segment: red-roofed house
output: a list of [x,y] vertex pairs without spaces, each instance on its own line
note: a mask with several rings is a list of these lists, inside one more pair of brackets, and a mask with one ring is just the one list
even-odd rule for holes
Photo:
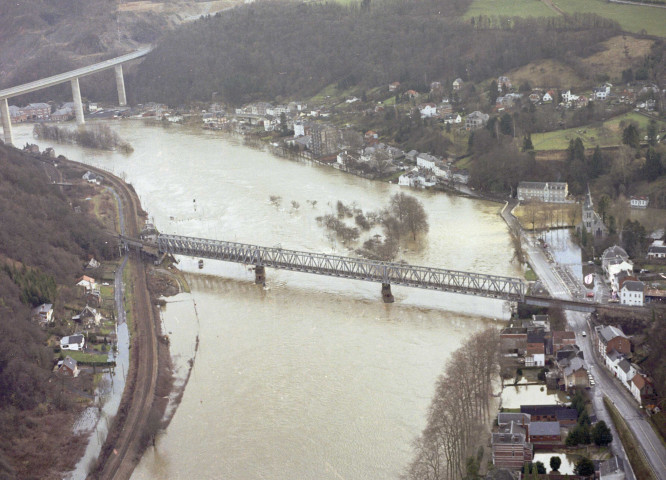
[[646,396],[654,395],[654,389],[652,384],[649,378],[645,376],[640,374],[636,374],[633,378],[630,383],[630,388],[633,395],[636,399],[638,401],[639,405],[642,404],[642,398]]

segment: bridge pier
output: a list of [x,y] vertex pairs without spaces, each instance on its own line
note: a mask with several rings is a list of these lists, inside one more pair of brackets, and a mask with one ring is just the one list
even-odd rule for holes
[[77,125],[83,125],[85,122],[84,116],[81,96],[78,77],[71,79],[73,101],[75,105],[75,113]]
[[115,76],[118,94],[119,106],[126,106],[127,103],[126,96],[122,64],[120,64],[115,66]]
[[0,116],[2,117],[2,121],[4,136],[4,142],[9,145],[13,145],[13,135],[12,131],[11,120],[9,111],[7,98],[3,98],[0,102]]
[[391,287],[389,283],[382,283],[381,292],[384,303],[393,303],[394,301],[394,296],[393,296],[391,291]]
[[258,284],[265,285],[266,281],[265,267],[260,265],[256,265],[258,266],[255,266],[255,283]]

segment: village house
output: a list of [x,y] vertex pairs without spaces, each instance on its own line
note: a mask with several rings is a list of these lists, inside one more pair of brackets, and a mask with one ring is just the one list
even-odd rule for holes
[[72,317],[72,321],[79,323],[85,326],[99,326],[103,318],[100,312],[90,306],[86,305],[82,311],[77,315]]
[[17,123],[21,123],[26,121],[27,117],[23,111],[18,107],[14,105],[10,105],[9,108],[10,119],[12,123],[16,124]]
[[648,248],[647,258],[651,259],[655,259],[666,258],[666,247],[663,240],[655,240]]
[[520,412],[529,414],[532,421],[558,421],[562,426],[570,425],[574,425],[577,423],[578,413],[576,409],[567,407],[560,405],[521,405]]
[[569,104],[574,102],[578,100],[579,96],[574,94],[572,94],[570,90],[566,90],[568,91],[562,93],[561,95],[563,102]]
[[93,256],[85,267],[87,269],[95,269],[99,267],[101,262],[97,261]]
[[593,89],[593,92],[595,99],[600,100],[606,100],[609,95],[610,95],[611,91],[612,84],[606,82],[603,86],[597,87]]
[[541,367],[545,366],[545,352],[544,337],[545,335],[543,330],[539,330],[535,331],[527,331],[527,344],[526,349],[527,351],[525,359],[525,366],[530,367],[532,366]]
[[101,183],[104,179],[104,177],[100,175],[94,173],[90,171],[87,171],[84,175],[83,173],[82,179],[86,180],[89,184],[90,183],[98,185],[101,185]]
[[573,358],[565,358],[557,362],[559,375],[561,379],[560,386],[563,390],[568,391],[571,389],[581,388],[585,388],[589,386],[589,379],[587,370],[583,359],[575,355]]
[[463,80],[460,78],[456,78],[452,83],[452,87],[454,91],[459,91],[461,88],[463,84]]
[[553,355],[556,355],[558,351],[569,345],[575,345],[576,340],[574,332],[568,331],[553,331],[552,334],[553,351]]
[[27,121],[34,120],[45,120],[49,119],[51,112],[51,106],[46,103],[32,103],[20,108],[21,112],[25,117]]
[[63,361],[59,362],[59,366],[57,371],[60,375],[68,377],[76,377],[80,374],[77,361],[72,358],[68,355]]
[[521,201],[539,201],[549,203],[565,203],[568,195],[568,184],[565,182],[528,182],[524,181],[519,183],[517,190],[517,198]]
[[621,272],[625,272],[630,275],[633,273],[633,264],[629,261],[629,257],[624,249],[616,245],[615,245],[605,250],[602,255],[602,269],[615,292],[617,292],[619,288],[619,283],[616,277]]
[[400,82],[393,82],[389,84],[388,88],[389,92],[394,92],[398,90],[400,86]]
[[525,355],[527,351],[527,328],[515,327],[508,327],[501,330],[500,335],[500,339],[501,351],[504,353],[517,353],[520,355]]
[[530,424],[531,420],[530,415],[522,413],[512,412],[498,412],[498,426],[501,428],[510,427],[511,421],[523,427]]
[[645,286],[643,282],[636,280],[628,280],[623,282],[620,288],[620,303],[624,305],[637,306],[644,306],[644,298]]
[[76,335],[66,336],[61,338],[60,343],[60,348],[63,350],[68,350],[83,351],[85,343],[85,337],[81,334],[74,334]]
[[607,365],[609,369],[622,383],[627,389],[631,389],[630,383],[631,381],[637,373],[637,367],[634,365],[622,355],[618,354],[613,350],[608,357],[609,361]]
[[31,314],[32,319],[38,322],[42,326],[49,324],[53,321],[53,312],[52,304],[48,304],[44,303],[32,309]]
[[527,428],[528,436],[528,441],[533,444],[548,443],[546,444],[561,443],[560,425],[559,421],[536,421],[529,424]]
[[468,170],[464,169],[456,169],[451,169],[451,177],[453,182],[463,184],[465,185],[469,183],[470,177]]
[[417,98],[421,95],[420,94],[414,90],[410,89],[411,90],[407,90],[405,93],[406,96],[412,99]]
[[630,386],[631,393],[640,405],[644,404],[643,403],[643,398],[653,396],[655,392],[651,380],[643,374],[637,373],[632,379]]
[[499,468],[521,469],[525,462],[531,462],[533,458],[533,445],[527,440],[526,429],[515,422],[511,422],[509,427],[504,433],[494,433],[491,435],[492,457],[493,465]]
[[647,207],[649,203],[649,197],[645,196],[631,196],[630,199],[630,207],[633,208],[647,208]]
[[556,96],[554,91],[548,91],[543,95],[542,100],[544,103],[548,103],[552,102],[555,96]]
[[485,126],[489,119],[489,115],[478,111],[474,111],[468,115],[465,119],[465,128],[468,130],[474,130]]
[[462,121],[462,117],[458,114],[450,113],[448,113],[444,115],[444,119],[443,120],[445,124],[460,124]]
[[497,84],[498,92],[507,91],[511,89],[512,87],[511,81],[510,81],[509,77],[505,76],[500,76],[499,78],[498,76]]
[[84,275],[77,279],[76,286],[84,287],[83,288],[86,293],[87,292],[92,291],[97,289],[97,285],[94,278]]
[[623,461],[618,456],[614,456],[607,460],[602,461],[599,465],[598,474],[599,472],[599,480],[625,480],[626,478]]
[[426,103],[428,104],[423,104],[419,106],[419,110],[420,112],[421,118],[431,118],[437,116],[437,108],[435,104],[433,103]]
[[628,337],[624,334],[622,330],[613,326],[595,326],[595,333],[597,340],[597,348],[602,358],[606,360],[608,355],[614,350],[621,354],[627,354],[631,352],[631,343]]

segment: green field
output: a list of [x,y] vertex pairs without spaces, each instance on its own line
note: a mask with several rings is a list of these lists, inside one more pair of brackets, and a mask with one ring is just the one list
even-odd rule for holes
[[[644,31],[649,34],[666,37],[666,8],[646,6],[614,4],[603,0],[554,0],[552,5],[569,14],[580,13],[595,13],[601,16],[617,21],[624,30],[637,33]],[[512,16],[527,17],[550,16],[556,15],[555,11],[539,0],[517,0],[513,1],[501,0],[474,0],[464,18],[481,15],[494,16]]]
[[558,14],[542,2],[538,0],[517,0],[513,1],[503,0],[474,0],[464,17],[469,18],[480,15],[495,16],[541,17],[553,16]]
[[593,126],[589,125],[580,127],[543,133],[538,133],[532,134],[532,140],[535,150],[563,150],[567,148],[570,140],[580,137],[583,141],[586,148],[593,148],[597,145],[602,147],[619,145],[621,141],[621,133],[620,124],[623,120],[626,122],[632,121],[638,124],[641,130],[641,136],[644,136],[646,127],[650,119],[635,112],[631,112],[611,119],[598,126]]
[[644,30],[648,34],[666,37],[666,8],[632,5],[625,5],[609,3],[603,0],[556,0],[552,3],[567,13],[595,13],[601,16],[617,21],[624,30],[632,32],[638,33]]

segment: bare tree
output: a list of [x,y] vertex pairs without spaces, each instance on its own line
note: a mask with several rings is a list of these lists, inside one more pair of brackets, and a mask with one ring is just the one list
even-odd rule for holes
[[416,240],[417,234],[428,233],[429,227],[426,213],[422,203],[414,197],[401,192],[392,196],[390,202],[389,211],[398,221],[401,226],[402,233],[411,233],[414,240]]

